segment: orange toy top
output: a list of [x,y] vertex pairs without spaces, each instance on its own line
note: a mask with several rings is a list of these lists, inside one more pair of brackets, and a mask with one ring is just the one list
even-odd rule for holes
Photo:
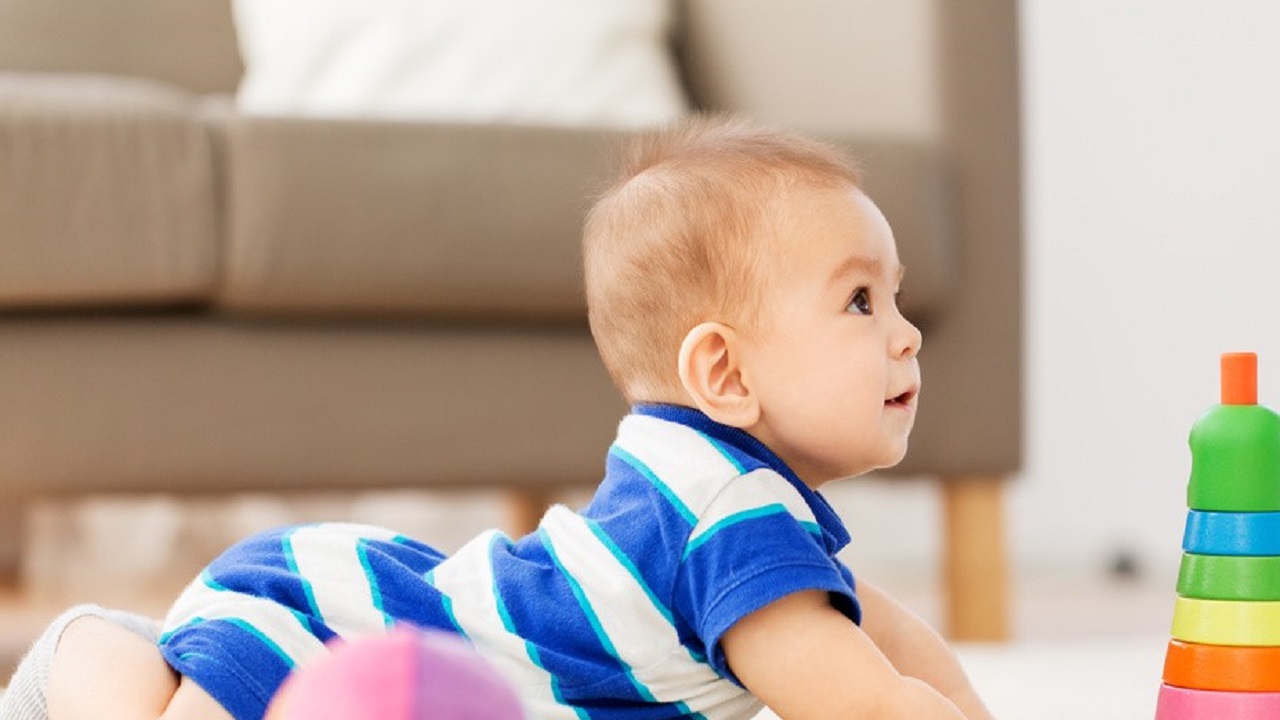
[[1257,405],[1257,357],[1255,353],[1246,352],[1224,353],[1221,357],[1221,403],[1225,405]]

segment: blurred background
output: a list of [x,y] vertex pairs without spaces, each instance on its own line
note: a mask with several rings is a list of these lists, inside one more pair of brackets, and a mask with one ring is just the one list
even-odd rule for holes
[[[620,19],[601,40],[575,39],[568,67],[616,61],[627,95],[617,98],[617,82],[572,72],[595,83],[572,104],[545,102],[565,89],[551,73],[504,75],[482,64],[486,93],[458,93],[460,67],[535,44],[484,34],[466,50],[469,30],[453,14],[417,18],[435,29],[441,72],[383,85],[352,82],[406,35],[405,26],[371,25],[347,46],[333,40],[334,28],[357,26],[341,3],[237,3],[238,45],[229,52],[230,14],[188,16],[136,2],[95,9],[0,1],[0,483],[11,486],[1,517],[22,581],[11,581],[0,610],[9,656],[62,604],[88,598],[156,611],[218,548],[266,525],[337,517],[387,524],[450,548],[545,501],[577,503],[585,489],[558,485],[555,476],[598,474],[589,460],[613,429],[594,421],[619,412],[580,335],[575,247],[509,246],[483,239],[523,227],[534,237],[572,235],[596,156],[619,133],[685,112],[691,106],[740,108],[763,118],[846,140],[866,157],[873,197],[891,197],[885,209],[902,242],[928,246],[932,236],[963,239],[938,254],[903,249],[923,288],[925,399],[968,422],[941,422],[923,429],[920,467],[908,464],[906,477],[860,479],[830,488],[855,538],[848,560],[930,619],[944,625],[946,586],[940,577],[951,539],[943,492],[929,463],[942,457],[944,474],[996,478],[1004,510],[995,517],[1008,571],[1008,634],[1015,645],[1081,638],[1140,638],[1129,676],[1157,682],[1172,604],[1190,460],[1185,437],[1198,416],[1216,402],[1218,354],[1239,349],[1259,352],[1260,402],[1280,406],[1280,329],[1269,314],[1280,294],[1280,7],[1265,0],[979,1],[959,10],[930,1],[617,3],[575,8],[584,17],[610,8]],[[415,488],[422,469],[375,446],[372,457],[342,460],[286,433],[272,439],[237,399],[214,414],[232,421],[181,494],[156,493],[178,465],[166,461],[187,451],[180,432],[128,446],[130,401],[113,394],[75,422],[84,388],[117,385],[142,358],[185,348],[210,369],[280,363],[255,394],[294,384],[303,398],[351,355],[384,353],[371,372],[401,378],[388,386],[354,388],[391,402],[428,361],[473,368],[455,384],[455,402],[508,407],[492,428],[484,414],[465,413],[457,436],[393,431],[413,415],[397,409],[381,428],[400,445],[444,443],[458,456],[445,463],[447,481]],[[97,80],[48,76],[86,69],[60,66],[42,48],[92,35],[90,25],[134,19],[161,46],[168,23],[183,37],[219,36],[221,47],[190,46],[173,57],[203,56],[189,68],[171,63],[148,78],[187,85],[178,100],[153,86],[116,96]],[[475,439],[490,431],[509,435],[534,412],[546,431],[588,446],[571,457],[533,452],[541,466],[521,501],[488,482],[516,471]],[[448,211],[487,191],[526,195],[525,205],[555,204],[554,217],[538,228],[522,225],[522,208],[488,211],[482,235],[463,233],[431,260],[395,260],[424,224],[432,233],[457,225]],[[982,315],[1014,327],[990,342],[996,368],[965,388],[930,394],[931,361],[943,362],[957,332],[947,313],[974,314],[960,326],[981,329]],[[964,250],[983,241],[963,235],[985,210],[971,204],[986,173],[1018,182],[1012,193],[995,185],[1020,233],[1003,263],[974,269]],[[143,161],[135,188],[108,169],[78,176],[110,185],[101,208],[86,201],[39,204],[104,188],[60,185],[87,153],[109,165],[113,152],[136,158],[139,147],[177,158],[173,176]],[[992,116],[1013,119],[1013,173],[981,166],[986,147],[961,144],[975,105],[956,98],[1012,99]],[[451,188],[397,225],[372,218],[386,186],[421,181]],[[307,465],[295,457],[269,478],[224,469],[251,467],[284,445],[286,453],[321,452],[306,493],[274,494]],[[967,437],[984,438],[986,400],[1017,428],[990,430],[1009,447],[989,458],[956,449]],[[151,61],[146,45],[104,52],[94,77],[127,74]],[[785,74],[796,48],[823,47],[816,53],[829,78]],[[501,368],[471,367],[496,351],[523,358],[527,376],[494,381]],[[360,241],[333,241],[319,262],[314,239],[346,221],[366,223]],[[199,245],[224,232],[229,239],[206,258],[201,251],[154,251],[179,236]],[[136,239],[114,248],[79,239],[72,231],[115,223],[106,235]],[[158,198],[214,197],[205,208],[175,219]],[[696,28],[673,59],[654,55],[671,27]],[[981,28],[1012,16],[1013,40],[1003,55]],[[995,296],[956,296],[958,284],[1016,279]],[[323,419],[350,407],[341,392],[302,412]],[[342,46],[343,71],[316,71],[316,53]],[[104,363],[96,380],[58,359],[66,353]],[[303,339],[278,353],[256,345],[266,331]],[[444,335],[445,349],[405,339],[425,323]],[[537,126],[526,135],[469,132],[469,125]],[[310,124],[345,119],[361,129],[324,136]],[[420,107],[404,99],[462,95],[454,106]],[[55,128],[71,138],[65,150],[38,153]],[[185,402],[206,405],[179,374],[173,390]],[[447,395],[449,386],[401,399],[408,407]],[[519,386],[546,384],[542,394],[507,403]],[[414,175],[422,158],[440,158],[438,176]],[[537,414],[557,399],[590,411]],[[417,134],[418,112],[450,134]],[[523,87],[526,97],[512,107],[490,99]],[[209,79],[249,70],[243,87]],[[489,151],[489,176],[464,170]],[[86,116],[104,112],[110,121],[80,133]],[[141,275],[120,267],[120,257],[143,257]],[[939,324],[939,355],[931,355],[930,322]],[[411,207],[421,185],[393,199]],[[407,3],[368,4],[412,15]],[[575,140],[575,125],[605,128]],[[835,98],[833,88],[879,102]],[[66,450],[72,436],[93,451]],[[546,199],[556,185],[572,200]],[[137,216],[159,229],[137,233]],[[129,132],[164,139],[152,147]]]

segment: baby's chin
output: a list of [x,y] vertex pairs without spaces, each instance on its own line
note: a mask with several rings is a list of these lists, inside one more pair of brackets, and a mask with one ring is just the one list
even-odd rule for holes
[[890,446],[883,447],[880,452],[873,458],[865,458],[848,477],[860,476],[874,471],[891,469],[901,463],[905,457],[909,445],[905,437],[900,443],[896,443]]

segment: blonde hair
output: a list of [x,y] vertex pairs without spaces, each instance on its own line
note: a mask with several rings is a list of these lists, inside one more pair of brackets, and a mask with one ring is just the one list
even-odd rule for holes
[[623,153],[616,179],[604,190],[586,217],[583,240],[586,297],[590,327],[600,353],[616,385],[630,402],[673,400],[681,393],[676,365],[680,346],[688,331],[702,322],[717,321],[746,330],[757,321],[774,237],[771,220],[786,193],[796,186],[823,188],[861,185],[856,164],[834,146],[790,132],[766,127],[737,117],[698,115],[634,138]]

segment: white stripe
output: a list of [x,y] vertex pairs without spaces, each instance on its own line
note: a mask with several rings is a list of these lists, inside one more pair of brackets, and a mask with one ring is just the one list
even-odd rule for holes
[[784,478],[772,469],[761,468],[740,477],[727,485],[708,507],[691,534],[690,545],[699,542],[703,535],[712,530],[719,523],[734,515],[780,503],[799,522],[818,523],[808,504],[796,489]]
[[243,620],[273,642],[296,664],[303,664],[328,654],[324,645],[292,611],[278,602],[230,590],[218,590],[207,585],[201,577],[187,587],[169,611],[165,624],[166,631],[172,631],[198,618],[206,620],[231,619]]
[[590,612],[595,615],[620,661],[631,668],[633,676],[659,702],[687,702],[690,710],[697,711],[695,706],[712,707],[737,698],[743,691],[717,675],[709,665],[695,660],[681,644],[676,630],[651,600],[641,584],[591,529],[583,518],[561,505],[549,510],[541,526],[549,537],[557,559],[582,588]]
[[498,608],[490,552],[491,543],[500,533],[491,530],[470,541],[451,557],[439,564],[429,576],[434,586],[450,600],[454,619],[474,645],[517,690],[534,718],[577,718],[572,708],[560,704],[555,699],[551,675],[530,658],[525,641],[507,629]]
[[397,535],[381,528],[352,524],[331,523],[297,528],[287,537],[298,572],[309,585],[316,608],[324,624],[345,638],[384,631],[387,626],[387,618],[377,605],[370,579],[359,554],[359,544],[363,538],[391,542]]
[[645,464],[680,500],[695,516],[699,516],[725,484],[741,475],[741,470],[727,458],[703,435],[690,427],[649,416],[632,414],[621,422],[616,444]]

